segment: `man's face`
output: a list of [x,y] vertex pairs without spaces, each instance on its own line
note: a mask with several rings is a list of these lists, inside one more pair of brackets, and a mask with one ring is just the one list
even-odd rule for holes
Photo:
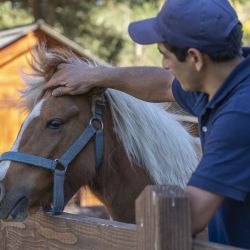
[[187,91],[200,91],[200,87],[199,75],[195,69],[194,65],[193,65],[187,57],[187,60],[183,62],[179,61],[177,57],[173,53],[166,49],[164,45],[162,44],[158,44],[158,48],[160,52],[163,56],[162,61],[163,68],[170,70],[175,77],[181,84],[182,88]]

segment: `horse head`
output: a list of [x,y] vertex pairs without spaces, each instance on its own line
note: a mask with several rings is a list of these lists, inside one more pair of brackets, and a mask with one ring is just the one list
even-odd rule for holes
[[[92,111],[96,103],[96,98],[101,98],[104,93],[96,91],[83,96],[66,96],[58,98],[52,97],[51,90],[43,91],[44,84],[52,75],[60,63],[72,63],[78,59],[71,53],[66,50],[62,50],[56,49],[49,51],[43,46],[36,48],[36,52],[33,56],[36,62],[32,61],[32,66],[36,75],[36,79],[28,77],[26,79],[28,85],[27,89],[23,91],[23,96],[26,106],[30,111],[20,130],[17,138],[11,150],[13,152],[25,153],[34,156],[39,156],[45,159],[59,159],[79,137],[84,130],[89,126],[90,120],[94,115]],[[25,164],[24,162],[10,161],[1,161],[0,169],[1,195],[0,217],[5,218],[21,220],[27,216],[28,208],[35,210],[40,206],[49,207],[52,201],[53,179],[53,175],[49,169],[35,167],[31,164]],[[65,203],[69,200],[74,193],[83,185],[90,185],[96,173],[95,167],[90,166],[95,164],[95,158],[94,141],[90,140],[84,149],[84,158],[82,154],[76,155],[65,176]],[[94,119],[91,126],[101,126]],[[105,141],[109,134],[109,127],[105,132]],[[112,144],[112,137],[107,140]],[[107,107],[103,105],[103,113]],[[102,117],[106,121],[107,117]]]

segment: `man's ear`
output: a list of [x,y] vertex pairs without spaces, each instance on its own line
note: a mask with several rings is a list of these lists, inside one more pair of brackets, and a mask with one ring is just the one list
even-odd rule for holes
[[188,60],[192,61],[191,62],[195,67],[197,71],[198,72],[199,72],[203,69],[204,65],[204,57],[202,53],[198,50],[194,48],[190,48],[189,50],[188,48]]

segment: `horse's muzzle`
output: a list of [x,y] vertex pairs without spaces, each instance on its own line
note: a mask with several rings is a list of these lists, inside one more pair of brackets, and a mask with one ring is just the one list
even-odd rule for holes
[[2,203],[0,209],[0,220],[9,221],[23,221],[27,218],[28,214],[28,200],[26,197],[22,197],[15,201],[13,199],[11,202],[5,197],[2,201]]
[[28,199],[26,197],[22,197],[15,205],[10,212],[7,218],[6,217],[7,221],[24,221],[28,215]]
[[2,182],[0,182],[0,220],[15,221],[23,221],[28,215],[28,201],[27,197],[22,194],[18,194],[18,192],[12,193],[15,195],[8,195],[4,186]]

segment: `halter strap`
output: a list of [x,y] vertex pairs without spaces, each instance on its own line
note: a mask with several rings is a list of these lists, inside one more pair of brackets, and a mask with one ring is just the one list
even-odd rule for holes
[[17,162],[19,162],[35,166],[40,167],[42,167],[53,171],[54,170],[56,166],[56,162],[53,160],[52,160],[38,156],[36,156],[24,153],[9,151],[11,152],[6,152],[0,157],[0,161],[5,161],[9,160]]
[[[103,142],[103,118],[102,107],[104,104],[104,102],[96,101],[96,108],[94,116],[90,119],[88,127],[84,131],[80,136],[60,158],[53,160],[42,157],[20,152],[7,152],[3,154],[0,158],[0,162],[9,160],[47,169],[48,169],[54,172],[53,199],[53,207],[45,212],[49,213],[51,215],[58,215],[62,213],[64,208],[64,185],[65,175],[69,165],[95,135],[95,143],[96,165],[96,171],[98,171],[102,163],[104,147]],[[93,125],[93,121],[99,122],[99,127],[97,130]]]

